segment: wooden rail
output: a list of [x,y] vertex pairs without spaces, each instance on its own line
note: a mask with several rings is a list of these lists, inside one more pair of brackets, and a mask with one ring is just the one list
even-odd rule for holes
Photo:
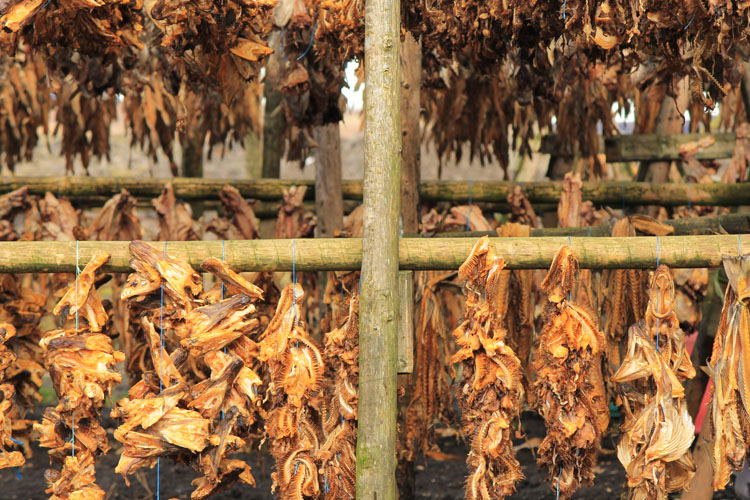
[[[609,137],[600,137],[600,144],[599,151],[606,155],[607,162],[656,161],[681,160],[680,147],[688,143],[710,136],[715,140],[713,144],[700,150],[696,155],[697,159],[705,160],[731,158],[734,153],[736,137],[734,132],[727,133],[707,134],[632,134]],[[557,156],[571,156],[570,152],[564,150],[559,143],[557,135],[547,135],[542,138],[540,152]]]
[[[621,238],[555,237],[492,238],[499,255],[505,259],[508,268],[548,268],[559,246],[571,244],[573,251],[583,268],[655,268],[657,258],[656,237],[642,237]],[[736,235],[659,236],[659,262],[674,268],[714,267],[721,265],[721,255],[738,255],[740,243],[744,253],[750,253],[750,234]],[[19,273],[74,272],[76,260],[76,242],[0,242],[0,273]],[[399,265],[401,270],[455,270],[466,260],[476,240],[472,238],[401,238],[399,242]],[[362,262],[362,239],[295,239],[294,263],[297,271],[342,270],[359,270]],[[235,240],[225,242],[226,261],[237,271],[291,271],[293,263],[293,240]],[[79,246],[79,264],[82,268],[98,250],[111,253],[111,258],[103,270],[109,272],[128,272],[130,256],[127,242],[81,242]],[[189,262],[197,271],[205,258],[222,256],[222,241],[168,242],[168,252],[171,256]],[[148,242],[160,251],[164,249],[164,242]]]
[[[294,185],[308,185],[307,198],[312,199],[314,195],[313,180],[176,178],[170,179],[143,179],[104,177],[9,177],[0,184],[0,193],[8,192],[27,185],[31,194],[43,194],[49,192],[74,198],[111,196],[126,188],[135,197],[156,198],[167,181],[172,183],[177,197],[186,200],[198,200],[217,199],[221,188],[228,184],[237,188],[244,197],[262,200],[280,200],[284,189]],[[655,184],[643,182],[608,182],[584,182],[582,188],[583,200],[588,200],[598,205],[653,205],[678,206],[690,203],[698,205],[731,206],[750,204],[750,183],[726,184],[717,183],[707,184]],[[420,186],[420,198],[422,202],[452,201],[457,202],[481,202],[504,203],[515,186],[520,185],[525,194],[532,203],[558,203],[562,190],[562,182],[519,183],[500,181],[423,181]],[[342,183],[344,199],[362,200],[362,181],[349,180]]]
[[[686,235],[717,234],[723,231],[729,234],[750,234],[750,213],[746,214],[732,214],[664,220],[658,222],[671,227],[675,230],[670,236]],[[609,225],[598,225],[600,226],[563,228],[549,228],[531,229],[531,237],[571,236],[586,237],[611,237],[611,229]],[[460,237],[479,238],[486,235],[492,237],[498,234],[494,231],[458,231],[434,234],[433,238],[453,238]],[[407,237],[423,237],[420,235],[407,235]]]

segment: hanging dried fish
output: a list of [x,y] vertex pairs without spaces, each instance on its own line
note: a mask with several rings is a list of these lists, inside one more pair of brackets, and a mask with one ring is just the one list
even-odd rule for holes
[[[190,207],[187,203],[180,201],[178,202],[174,194],[174,190],[171,181],[164,185],[161,196],[151,201],[159,220],[159,232],[157,236],[157,240],[166,241],[192,241],[201,239],[198,231],[195,226],[195,222],[192,218],[192,211]],[[128,238],[128,240],[140,239],[138,238]]]
[[8,467],[19,467],[25,463],[24,455],[20,451],[12,450],[19,443],[12,437],[13,421],[12,414],[14,403],[15,390],[12,384],[8,383],[6,372],[10,366],[16,362],[16,356],[5,344],[16,335],[16,330],[12,325],[5,323],[0,323],[0,392],[2,396],[0,403],[0,469]]
[[320,407],[320,430],[321,437],[316,459],[323,498],[330,500],[356,497],[355,484],[356,448],[358,409],[358,399],[359,315],[359,296],[350,296],[348,300],[349,311],[345,323],[324,335],[325,348],[322,354],[325,370],[326,384],[323,390],[324,403]]
[[505,341],[507,333],[503,325],[504,319],[501,312],[504,308],[501,302],[507,281],[503,282],[501,273],[506,263],[497,255],[488,237],[483,237],[475,245],[470,255],[459,270],[459,278],[466,283],[466,303],[464,311],[465,321],[452,332],[459,349],[451,358],[452,363],[462,363],[463,373],[457,389],[462,415],[462,424],[465,435],[470,438],[471,446],[467,460],[469,475],[466,482],[466,498],[472,500],[487,500],[491,498],[503,498],[515,492],[515,483],[524,477],[514,452],[512,441],[512,421],[518,417],[523,393],[521,363]]
[[[647,277],[645,271],[634,269],[616,269],[604,271],[602,283],[606,284],[606,293],[603,303],[604,332],[608,342],[605,367],[607,375],[611,375],[622,362],[622,347],[627,325],[633,325],[642,319],[646,306],[646,296],[645,289]],[[612,228],[612,237],[631,237],[636,235],[636,228],[627,217],[617,221]]]
[[624,403],[625,420],[622,437],[618,447],[618,456],[628,475],[629,500],[666,500],[668,494],[682,490],[690,483],[695,471],[695,465],[690,450],[694,437],[694,427],[684,399],[685,392],[681,382],[695,376],[695,371],[685,348],[685,340],[674,310],[675,290],[669,269],[662,265],[656,271],[651,280],[648,304],[645,317],[629,328],[627,355],[611,380],[619,385]]
[[[85,498],[102,499],[105,492],[95,484],[94,465],[97,456],[108,452],[109,448],[106,431],[100,423],[100,411],[107,395],[111,395],[113,387],[121,382],[121,376],[115,365],[124,360],[124,354],[113,349],[111,338],[102,332],[107,322],[107,315],[94,288],[94,273],[110,259],[108,254],[100,253],[94,256],[81,273],[78,280],[72,284],[53,311],[59,317],[63,328],[46,332],[40,343],[44,350],[45,362],[59,402],[56,408],[45,410],[42,422],[34,424],[34,429],[41,433],[40,446],[51,448],[50,459],[61,466],[61,470],[50,469],[44,475],[49,487],[46,491],[52,494],[52,499]],[[76,318],[74,324],[69,324],[72,318]]]
[[709,412],[713,441],[711,456],[714,469],[713,486],[714,490],[720,490],[725,488],[733,472],[742,469],[750,442],[750,399],[747,392],[750,387],[750,372],[748,371],[750,355],[750,254],[736,257],[723,256],[722,261],[728,280],[722,313],[707,370],[714,386]]
[[538,465],[548,470],[548,479],[554,488],[558,483],[560,498],[569,498],[580,485],[592,485],[596,460],[602,436],[609,422],[609,412],[601,370],[601,358],[606,346],[606,339],[600,330],[595,316],[585,307],[571,302],[570,298],[578,269],[578,264],[569,247],[565,246],[558,251],[542,286],[547,293],[549,302],[543,315],[543,324],[534,353],[531,367],[536,376],[534,386],[537,407],[545,421],[547,434],[538,451]]
[[228,457],[247,443],[260,412],[260,387],[264,384],[254,370],[258,347],[250,337],[255,333],[258,324],[251,301],[262,298],[254,285],[246,282],[223,262],[211,258],[203,267],[223,282],[226,298],[208,303],[200,281],[189,265],[154,250],[144,242],[131,242],[131,252],[137,257],[130,263],[136,272],[129,277],[122,297],[129,300],[134,314],[139,320],[145,351],[140,366],[143,370],[140,380],[131,387],[128,398],[121,400],[112,415],[123,420],[114,437],[125,445],[116,470],[126,478],[142,467],[155,465],[158,457],[169,457],[191,466],[202,475],[193,481],[192,499],[202,499],[238,480],[251,485],[255,484],[250,468],[244,461]]

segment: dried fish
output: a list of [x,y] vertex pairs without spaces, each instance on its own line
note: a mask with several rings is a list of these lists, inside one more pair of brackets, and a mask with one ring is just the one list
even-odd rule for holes
[[628,475],[629,499],[637,500],[666,499],[669,494],[681,490],[690,483],[695,471],[695,465],[690,450],[694,437],[694,427],[685,402],[682,381],[696,376],[685,346],[685,340],[674,309],[675,288],[669,269],[662,265],[655,272],[651,280],[648,305],[644,317],[629,328],[627,355],[611,380],[619,385],[624,403],[625,419],[622,438],[618,446],[618,456]]
[[578,264],[569,247],[565,246],[558,251],[542,286],[548,294],[548,303],[543,316],[543,324],[532,360],[532,369],[536,376],[533,386],[536,394],[536,406],[546,422],[547,434],[538,451],[538,465],[548,470],[547,478],[554,488],[558,483],[560,498],[569,498],[579,486],[593,484],[595,463],[601,440],[610,419],[601,367],[601,358],[606,347],[606,338],[600,330],[595,316],[585,307],[572,302],[570,298],[574,285]]
[[721,318],[707,370],[714,386],[709,412],[713,441],[711,456],[714,468],[713,489],[718,490],[725,488],[733,471],[742,469],[750,440],[750,399],[747,393],[750,387],[750,374],[748,370],[750,354],[750,255],[746,254],[738,257],[723,256],[722,260],[728,281]]
[[61,316],[64,324],[66,319],[83,315],[87,320],[86,324],[76,319],[75,329],[60,329],[46,332],[40,343],[44,351],[45,363],[58,399],[58,405],[45,411],[41,423],[34,423],[34,429],[41,433],[40,445],[49,448],[52,461],[62,466],[61,470],[50,469],[44,474],[49,487],[46,491],[55,499],[81,498],[102,499],[105,492],[95,484],[94,462],[97,456],[110,450],[106,433],[100,422],[100,411],[107,395],[111,395],[113,387],[121,382],[121,376],[115,365],[124,360],[124,354],[113,349],[111,338],[101,332],[107,321],[107,316],[94,289],[94,274],[109,258],[109,254],[99,253],[93,257],[54,309],[55,314]]
[[494,247],[488,237],[483,237],[475,245],[470,255],[459,270],[459,278],[466,283],[466,303],[464,311],[465,321],[452,332],[459,349],[452,357],[451,363],[461,362],[463,369],[462,380],[458,383],[457,392],[462,413],[462,424],[465,435],[470,438],[471,446],[467,460],[469,475],[466,482],[466,499],[487,500],[491,498],[503,498],[515,492],[515,484],[524,477],[514,452],[511,434],[513,420],[518,417],[523,394],[521,362],[505,341],[507,333],[504,327],[503,306],[501,302],[507,282],[502,275],[505,264],[502,258],[496,255]]

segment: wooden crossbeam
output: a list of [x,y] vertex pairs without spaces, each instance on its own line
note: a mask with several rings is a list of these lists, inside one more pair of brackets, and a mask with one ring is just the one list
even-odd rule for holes
[[[600,136],[599,151],[605,154],[608,162],[651,161],[681,160],[680,147],[688,143],[710,136],[715,140],[713,144],[700,150],[696,155],[697,159],[705,160],[731,158],[734,153],[736,137],[734,132],[711,134],[632,134],[609,137]],[[558,135],[543,135],[539,152],[556,156],[572,156],[572,152],[564,150],[558,140]]]
[[[142,179],[102,177],[10,177],[0,183],[0,193],[7,192],[27,186],[32,194],[50,193],[76,198],[111,196],[126,188],[135,197],[153,198],[158,196],[166,182],[172,182],[177,197],[186,200],[198,200],[217,199],[223,186],[228,184],[234,186],[247,198],[262,200],[280,200],[284,189],[294,185],[308,185],[307,196],[310,200],[314,197],[313,180],[176,178],[170,179]],[[582,188],[583,201],[591,201],[597,205],[654,205],[675,206],[686,205],[690,202],[696,205],[731,206],[750,204],[750,183],[726,184],[686,184],[606,181],[608,182],[584,182]],[[498,181],[423,181],[420,185],[420,198],[422,202],[452,201],[457,202],[487,202],[504,205],[513,188],[519,185],[531,203],[557,203],[562,192],[562,182],[519,183]],[[362,200],[362,181],[346,180],[341,183],[344,199]]]
[[[583,268],[655,268],[657,258],[656,237],[603,238],[569,237],[520,237],[516,238],[492,238],[499,255],[505,259],[508,268],[547,268],[560,247],[569,243]],[[225,242],[226,262],[237,271],[292,271],[294,242],[294,263],[297,271],[342,270],[359,270],[362,262],[362,240],[357,238],[343,239],[319,239],[288,240],[234,240]],[[743,253],[750,253],[750,234],[737,235],[664,236],[659,238],[659,262],[674,268],[715,267],[720,265],[722,255],[737,255],[741,246]],[[0,273],[21,273],[74,272],[76,261],[76,242],[0,242]],[[399,267],[403,270],[455,270],[466,260],[476,240],[472,238],[401,238],[398,243]],[[112,257],[103,270],[109,272],[128,272],[131,256],[127,242],[81,241],[78,245],[79,266],[83,267],[97,251],[107,251]],[[222,241],[168,242],[168,253],[175,258],[189,262],[197,271],[205,258],[222,256]],[[148,242],[161,252],[165,242]]]

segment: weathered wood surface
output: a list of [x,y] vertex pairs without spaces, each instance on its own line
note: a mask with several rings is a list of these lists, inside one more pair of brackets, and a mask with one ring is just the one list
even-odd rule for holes
[[[724,231],[729,234],[739,234],[750,233],[750,214],[734,214],[665,220],[658,221],[675,229],[671,236],[686,235],[716,234]],[[598,226],[566,228],[551,228],[531,229],[531,237],[570,236],[610,237],[611,229],[607,224]],[[479,238],[483,236],[497,236],[495,231],[457,231],[434,234],[433,238],[451,238],[460,237]],[[418,234],[409,234],[404,237],[423,237]]]
[[343,201],[341,185],[342,179],[342,170],[339,124],[337,123],[319,126],[315,128],[315,139],[318,145],[315,151],[315,212],[317,216],[316,231],[316,237],[333,237],[337,231],[341,230],[343,226]]
[[[664,135],[652,134],[622,135],[610,137],[600,137],[600,146],[599,151],[605,154],[608,162],[651,161],[681,160],[679,153],[680,146],[689,142],[696,141],[708,135],[715,139],[715,143],[697,154],[697,159],[718,159],[729,158],[733,157],[736,137],[734,132],[706,134],[668,134]],[[542,138],[540,152],[557,156],[563,156],[570,155],[559,145],[557,135],[547,135]]]
[[[217,199],[223,185],[230,184],[238,189],[244,197],[261,200],[280,200],[284,189],[296,185],[310,186],[307,193],[308,199],[314,199],[314,180],[173,178],[169,179],[150,179],[103,177],[6,177],[0,181],[0,193],[8,192],[28,185],[31,194],[43,194],[49,192],[74,198],[83,198],[91,196],[112,196],[124,188],[134,196],[155,198],[160,195],[165,183],[172,182],[177,198],[188,200]],[[583,201],[593,201],[596,205],[611,205],[619,207],[624,201],[626,205],[657,205],[672,206],[687,205],[688,201],[696,205],[734,206],[750,204],[750,183],[726,184],[721,183],[705,184],[654,184],[643,182],[584,182],[582,189]],[[466,181],[422,181],[420,185],[420,200],[429,202],[446,201],[465,202],[469,200],[470,184]],[[471,185],[471,198],[474,203],[492,202],[502,209],[510,192],[518,183],[502,181],[473,181]],[[532,203],[557,204],[562,191],[562,182],[520,183],[523,192]],[[342,184],[343,199],[362,200],[362,181],[344,180]]]
[[414,310],[413,306],[414,290],[414,286],[413,271],[400,271],[398,278],[399,302],[398,356],[398,372],[401,374],[411,374],[414,368]]
[[[626,238],[603,238],[571,237],[572,250],[583,268],[605,269],[610,268],[656,268],[656,237],[639,236]],[[660,263],[676,268],[715,267],[721,265],[721,255],[736,255],[741,237],[743,253],[750,252],[750,234],[736,235],[665,236],[659,238]],[[0,273],[49,272],[74,272],[76,257],[76,242],[0,242]],[[401,270],[455,270],[466,260],[476,240],[472,238],[403,238],[398,241],[398,259]],[[296,239],[296,271],[337,270],[359,270],[362,263],[362,238]],[[227,262],[237,271],[292,271],[292,239],[286,240],[233,240],[224,242]],[[499,255],[505,259],[506,267],[524,269],[547,269],[560,246],[568,245],[568,237],[521,237],[517,238],[491,238]],[[112,255],[103,270],[107,272],[127,272],[130,255],[127,242],[81,241],[79,245],[80,266],[84,266],[96,251],[106,251]],[[168,243],[169,255],[188,262],[197,270],[205,259],[222,254],[222,241],[176,241]],[[161,252],[165,242],[148,242]],[[395,278],[388,294],[395,294]],[[380,260],[391,258],[386,254],[378,254]],[[378,222],[382,224],[383,216],[379,215]]]
[[[422,69],[421,64],[421,44],[407,31],[400,44],[400,51],[401,86],[400,90],[401,108],[401,134],[402,140],[401,159],[400,208],[402,233],[418,233],[420,216],[419,205],[420,176],[421,172],[421,140],[420,125],[421,109],[420,98]],[[414,288],[414,273],[410,271],[401,271],[399,275],[399,374],[397,382],[399,387],[397,464],[396,477],[399,500],[414,500],[416,487],[414,462],[410,451],[414,446],[408,439],[408,409],[413,398],[415,379],[412,372],[420,368],[414,366],[415,353]]]
[[365,0],[365,108],[363,230],[359,330],[359,396],[356,474],[356,498],[363,500],[393,500],[397,498],[396,477],[397,413],[397,369],[399,237],[399,201],[401,133],[400,112],[400,0]]
[[284,114],[283,97],[280,91],[273,88],[270,79],[266,78],[264,84],[264,92],[265,102],[264,119],[262,139],[262,176],[265,178],[271,178],[276,179],[280,177],[280,167],[284,144],[283,132],[284,126]]

